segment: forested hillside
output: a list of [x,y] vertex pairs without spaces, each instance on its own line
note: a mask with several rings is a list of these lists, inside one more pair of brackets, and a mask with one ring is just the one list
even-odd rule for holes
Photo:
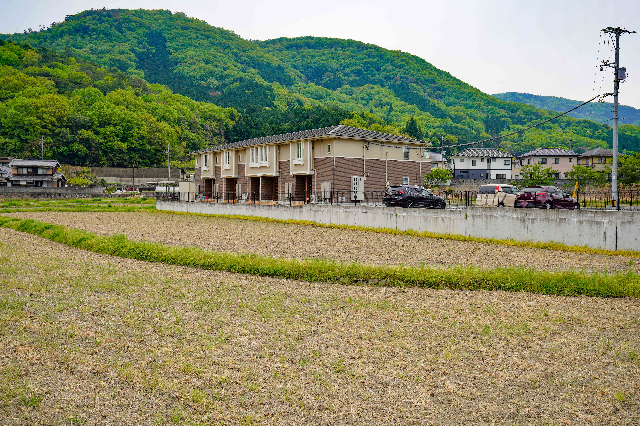
[[[506,102],[485,94],[413,55],[351,40],[309,37],[260,41],[245,40],[233,33],[179,13],[157,10],[93,10],[67,17],[64,22],[54,23],[40,31],[1,36],[6,39],[68,53],[153,83],[166,85],[173,91],[197,100],[235,109],[239,115],[224,133],[225,140],[232,141],[341,123],[393,133],[403,133],[429,141],[436,146],[466,143],[518,130],[552,116],[551,112],[521,103]],[[516,154],[540,147],[572,147],[584,150],[611,144],[611,127],[590,121],[565,117],[521,134],[491,142],[486,146],[499,146]],[[621,149],[640,151],[640,127],[622,126],[620,138]]]
[[[518,102],[523,103],[543,109],[554,111],[563,112],[581,104],[583,101],[575,101],[564,98],[551,96],[543,96],[514,92],[508,92],[492,95],[499,99],[511,102]],[[613,116],[613,103],[609,102],[604,102],[600,103],[592,103],[584,107],[571,112],[569,115],[576,118],[592,120],[601,123],[610,123]],[[621,124],[640,125],[640,110],[629,106],[619,105],[619,115]]]
[[158,165],[166,161],[166,151],[169,146],[174,161],[189,160],[188,152],[222,142],[225,130],[230,129],[237,118],[236,110],[223,108],[210,103],[194,101],[184,96],[175,94],[161,85],[148,83],[139,77],[127,75],[114,69],[110,70],[45,49],[38,50],[0,40],[0,155],[39,159],[43,140],[44,156],[66,164],[139,167]]

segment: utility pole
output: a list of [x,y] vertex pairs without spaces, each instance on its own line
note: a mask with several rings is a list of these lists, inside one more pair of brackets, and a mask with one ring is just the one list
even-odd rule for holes
[[168,170],[168,181],[172,180],[171,179],[170,164],[170,146],[168,142],[167,148],[167,152]]
[[613,91],[614,101],[613,130],[613,153],[612,176],[612,205],[618,210],[620,210],[618,199],[617,183],[618,149],[618,101],[619,83],[626,78],[626,68],[619,66],[619,44],[620,36],[625,33],[629,34],[637,32],[619,28],[607,27],[601,31],[615,35],[615,60],[613,64],[608,61],[603,61],[600,70],[605,66],[614,68],[614,93]]

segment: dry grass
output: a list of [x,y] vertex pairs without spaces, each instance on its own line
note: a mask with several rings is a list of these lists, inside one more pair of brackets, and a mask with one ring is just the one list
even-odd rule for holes
[[522,266],[526,268],[545,270],[582,270],[601,273],[634,271],[640,273],[640,261],[632,257],[573,252],[565,252],[529,247],[515,247],[487,243],[460,241],[342,229],[323,228],[304,225],[254,221],[216,217],[138,212],[23,212],[6,215],[52,223],[85,230],[103,235],[124,234],[131,240],[156,242],[182,246],[195,246],[210,250],[240,253],[250,253],[278,258],[317,258],[376,265],[420,265],[448,267],[473,265],[481,268],[512,267]]
[[640,424],[640,300],[554,297],[520,293],[443,291],[316,284],[183,268],[116,258],[81,251],[7,229],[0,229],[0,419],[0,424],[491,424]]

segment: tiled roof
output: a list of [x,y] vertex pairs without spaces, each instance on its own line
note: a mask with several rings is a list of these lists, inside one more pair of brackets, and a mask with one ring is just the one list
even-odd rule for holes
[[13,159],[10,164],[10,167],[17,167],[15,166],[22,167],[59,167],[59,164],[57,160],[33,160]]
[[309,139],[320,139],[328,137],[338,137],[357,140],[364,140],[384,142],[401,142],[417,144],[425,144],[425,142],[415,139],[368,130],[342,125],[322,128],[256,138],[213,147],[203,150],[197,152],[219,151],[257,145],[282,142],[287,141]]
[[61,173],[57,173],[53,175],[11,175],[8,179],[12,181],[47,181],[66,180],[65,176]]
[[528,152],[520,156],[521,157],[544,156],[578,156],[574,151],[570,150],[551,148],[538,148],[538,149]]
[[582,157],[603,156],[608,156],[613,157],[613,152],[614,151],[603,148],[599,148],[601,147],[587,151],[580,155]]
[[512,155],[503,150],[490,148],[468,148],[452,156],[459,157],[498,157],[496,158],[507,157],[511,159]]

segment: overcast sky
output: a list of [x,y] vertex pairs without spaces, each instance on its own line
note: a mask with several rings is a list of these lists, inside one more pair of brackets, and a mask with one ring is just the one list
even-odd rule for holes
[[[613,45],[601,44],[608,39],[599,30],[610,26],[640,31],[640,0],[538,0],[437,0],[414,1],[402,0],[327,0],[311,2],[296,0],[206,0],[126,0],[0,0],[0,33],[13,33],[63,20],[65,16],[92,8],[166,9],[186,14],[232,31],[244,38],[262,40],[279,37],[320,36],[353,39],[416,55],[467,83],[489,94],[513,91],[568,98],[575,100],[587,100],[599,93],[613,92],[613,71],[598,72],[599,61],[613,58]],[[620,103],[640,109],[640,33],[621,36],[621,66],[627,67],[628,79],[620,88]]]

